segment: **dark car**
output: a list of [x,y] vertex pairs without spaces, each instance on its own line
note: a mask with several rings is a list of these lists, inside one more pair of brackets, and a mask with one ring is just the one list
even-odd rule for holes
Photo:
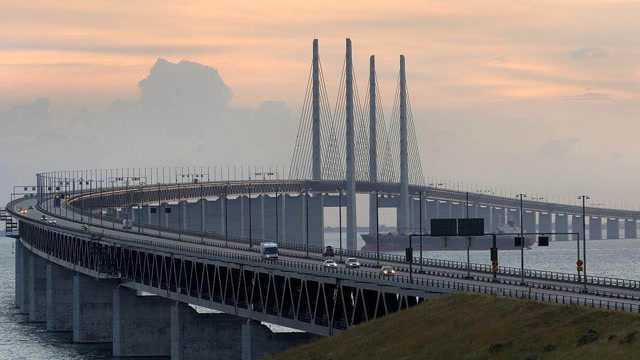
[[333,257],[335,254],[334,250],[332,246],[326,246],[325,251],[324,249],[323,256],[326,257]]

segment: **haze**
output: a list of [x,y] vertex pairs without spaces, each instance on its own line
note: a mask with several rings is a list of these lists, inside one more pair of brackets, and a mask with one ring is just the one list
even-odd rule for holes
[[363,95],[369,54],[376,54],[386,113],[390,114],[400,52],[407,56],[408,79],[425,175],[429,181],[472,184],[470,190],[487,189],[543,195],[552,200],[575,201],[575,195],[586,192],[598,203],[637,208],[638,157],[640,54],[639,25],[640,3],[633,1],[443,1],[387,2],[331,1],[248,2],[228,1],[203,2],[99,1],[42,1],[34,2],[2,1],[0,16],[0,161],[0,188],[6,201],[12,184],[32,183],[36,171],[77,168],[244,164],[285,167],[289,163],[310,64],[312,38],[320,38],[320,54],[332,102],[344,54],[344,37],[354,41],[354,63]]

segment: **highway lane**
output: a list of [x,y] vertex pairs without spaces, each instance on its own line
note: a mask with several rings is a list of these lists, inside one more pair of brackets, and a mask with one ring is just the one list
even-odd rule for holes
[[[414,274],[414,279],[421,281],[449,281],[468,286],[489,286],[498,288],[504,291],[521,291],[526,290],[551,295],[579,296],[597,301],[603,299],[610,299],[611,294],[607,297],[597,295],[596,291],[603,291],[612,289],[596,289],[589,287],[590,294],[580,294],[583,285],[572,283],[564,284],[560,289],[557,282],[528,280],[529,286],[523,287],[511,277],[502,276],[498,277],[498,283],[491,283],[491,276],[484,274],[474,274],[472,279],[465,279],[466,271],[462,270],[446,270],[424,266],[425,274]],[[224,240],[197,237],[183,235],[179,240],[176,233],[163,231],[160,232],[162,242],[168,245],[182,245],[189,244],[189,248],[197,255],[202,248],[211,248],[229,250],[236,254],[241,254],[257,257],[257,248],[250,249],[246,243],[233,243],[234,249],[230,249],[225,246]],[[90,226],[91,232],[98,232],[107,237],[123,238],[127,237],[133,240],[151,239],[158,240],[158,230],[144,229],[140,232],[125,231],[119,223],[104,222],[105,227]],[[310,253],[310,258],[306,257],[304,251],[281,249],[281,259],[287,261],[294,261],[301,264],[314,265],[320,264],[322,257],[316,253]],[[373,277],[378,276],[379,270],[374,262],[368,259],[359,259],[365,266],[358,270]],[[58,225],[62,227],[68,227],[80,230],[83,224],[67,219],[57,217]],[[381,261],[381,265],[391,265],[399,269],[398,276],[407,276],[405,264]],[[634,299],[625,300],[626,303],[637,303],[638,291],[625,291],[613,294],[617,296],[633,296]],[[27,217],[33,220],[39,220],[42,213],[36,209],[28,211]],[[22,207],[35,206],[35,200],[31,199],[21,203]],[[173,239],[165,238],[172,235]],[[71,208],[65,210],[73,211]]]

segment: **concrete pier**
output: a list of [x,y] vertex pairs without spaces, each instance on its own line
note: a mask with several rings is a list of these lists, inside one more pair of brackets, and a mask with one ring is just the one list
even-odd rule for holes
[[240,326],[244,320],[236,316],[216,313],[200,314],[187,304],[176,302],[171,305],[171,360],[178,360],[188,359],[193,360],[214,360],[239,359],[241,355]]
[[616,218],[611,217],[606,219],[607,223],[606,227],[607,231],[606,232],[607,239],[619,239],[619,220]]
[[15,254],[14,271],[15,275],[14,279],[15,299],[15,305],[17,308],[21,308],[24,294],[24,272],[23,268],[24,248],[20,240],[16,238],[14,247],[15,251],[14,256]]
[[[555,215],[555,228],[556,232],[561,233],[567,233],[568,231],[568,214],[558,213],[556,214]],[[556,236],[555,240],[564,241],[569,239],[568,235],[564,235],[560,234],[561,235],[556,235]]]
[[73,272],[65,269],[53,263],[46,263],[46,327],[48,331],[72,331],[73,285]]
[[548,233],[552,232],[552,228],[551,215],[549,212],[539,212],[538,219],[539,220],[538,227],[538,232],[544,233]]
[[596,216],[591,216],[589,220],[589,233],[590,231],[589,239],[592,240],[597,240],[602,239],[602,225],[601,218]]
[[120,287],[115,287],[113,291],[113,356],[119,357],[130,356],[170,356],[171,351],[170,312],[171,301],[157,296],[138,296],[135,291]]
[[34,322],[42,322],[46,321],[46,291],[47,287],[46,274],[46,260],[36,255],[31,254],[29,257],[29,270],[28,274],[29,278],[28,286],[29,298],[29,304],[28,308],[29,316],[29,321]]
[[625,238],[628,239],[633,239],[637,238],[637,224],[635,220],[633,219],[626,219],[625,224]]
[[73,276],[73,285],[72,294],[73,298],[72,309],[73,342],[88,343],[111,342],[112,336],[112,310],[113,288],[118,284],[114,281],[108,280],[97,280],[75,272]]
[[293,346],[299,345],[308,342],[317,337],[307,333],[298,332],[292,333],[275,333],[259,322],[247,319],[243,321],[241,329],[241,342],[242,346],[241,357],[242,360],[250,360],[261,359],[270,354],[284,351]]

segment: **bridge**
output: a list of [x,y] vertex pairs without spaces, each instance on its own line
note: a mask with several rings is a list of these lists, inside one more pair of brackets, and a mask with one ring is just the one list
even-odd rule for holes
[[[527,200],[523,201],[489,194],[467,193],[424,184],[407,92],[404,56],[400,60],[397,123],[388,131],[381,125],[375,75],[375,58],[371,58],[368,122],[356,98],[351,57],[351,43],[347,39],[343,93],[333,114],[328,110],[317,41],[313,45],[308,104],[303,110],[288,179],[266,179],[271,170],[246,170],[253,179],[232,178],[209,168],[132,168],[53,171],[36,174],[35,193],[11,201],[5,210],[19,222],[16,244],[16,305],[34,321],[46,322],[47,330],[72,331],[74,342],[113,342],[113,356],[170,356],[175,359],[220,358],[254,359],[319,336],[328,336],[373,319],[410,307],[429,299],[459,291],[632,312],[640,312],[640,281],[593,276],[471,264],[417,257],[409,264],[401,256],[357,249],[357,193],[368,195],[370,220],[375,220],[380,207],[397,208],[398,233],[429,232],[429,218],[462,217],[465,212],[484,218],[488,233],[511,221],[529,232],[581,232],[586,213],[591,237],[598,238],[605,218],[608,237],[636,237],[638,212]],[[346,208],[346,243],[337,247],[335,258],[355,257],[363,264],[360,268],[330,267],[322,265],[326,207]],[[258,246],[263,241],[278,242],[280,253],[278,260],[264,260]],[[273,332],[264,323],[295,329],[303,332]],[[389,277],[379,271],[382,265],[394,267],[397,273]],[[376,221],[370,221],[369,233],[377,232]]]

